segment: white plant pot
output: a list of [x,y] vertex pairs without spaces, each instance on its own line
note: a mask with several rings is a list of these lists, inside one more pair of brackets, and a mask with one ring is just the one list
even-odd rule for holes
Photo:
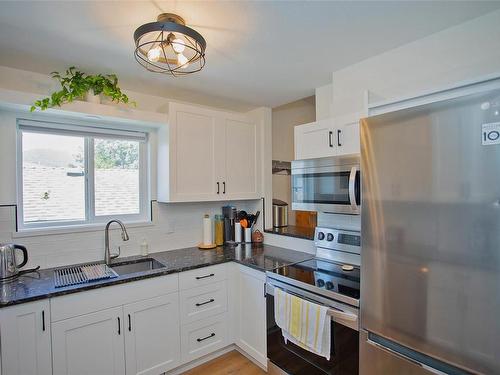
[[101,99],[100,95],[95,95],[91,90],[87,92],[85,96],[85,101],[89,102],[90,103],[99,104],[101,103]]

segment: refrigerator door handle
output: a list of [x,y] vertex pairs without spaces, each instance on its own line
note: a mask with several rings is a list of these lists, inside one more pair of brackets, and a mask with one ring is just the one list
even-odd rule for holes
[[367,343],[377,347],[390,353],[395,356],[415,364],[430,372],[431,372],[437,375],[446,375],[450,373],[460,375],[468,375],[470,373],[452,365],[445,363],[426,355],[387,339],[372,333],[368,331]]
[[358,212],[359,208],[356,201],[355,187],[356,177],[358,171],[358,167],[354,165],[351,169],[349,179],[349,198],[351,207],[353,211]]

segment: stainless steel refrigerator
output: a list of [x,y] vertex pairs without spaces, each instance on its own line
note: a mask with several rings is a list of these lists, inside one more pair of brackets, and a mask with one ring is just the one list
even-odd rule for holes
[[360,375],[382,374],[473,373],[500,374],[500,89],[366,118],[361,122],[362,242]]

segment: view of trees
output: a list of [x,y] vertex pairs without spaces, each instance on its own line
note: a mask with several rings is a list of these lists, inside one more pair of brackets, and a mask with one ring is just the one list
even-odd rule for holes
[[95,168],[102,169],[114,168],[131,169],[137,169],[139,166],[139,143],[137,142],[118,140],[95,139]]

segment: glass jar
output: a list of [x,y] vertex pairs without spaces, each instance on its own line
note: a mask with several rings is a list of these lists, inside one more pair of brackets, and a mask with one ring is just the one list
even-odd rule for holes
[[215,244],[218,246],[222,246],[224,241],[224,223],[223,216],[221,215],[215,215],[214,223],[215,229]]

